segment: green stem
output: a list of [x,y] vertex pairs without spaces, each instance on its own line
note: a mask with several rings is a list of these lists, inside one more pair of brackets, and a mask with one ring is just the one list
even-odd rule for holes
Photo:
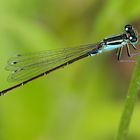
[[137,98],[138,92],[140,85],[140,57],[138,57],[138,62],[137,60],[136,66],[134,70],[134,71],[131,82],[130,83],[129,89],[128,90],[128,94],[126,100],[125,106],[124,109],[120,123],[120,124],[116,140],[126,140],[127,138],[129,126],[132,116],[135,104]]

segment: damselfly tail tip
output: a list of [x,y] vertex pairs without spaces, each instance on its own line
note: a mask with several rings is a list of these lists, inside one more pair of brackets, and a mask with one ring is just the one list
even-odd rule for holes
[[4,96],[5,94],[2,92],[0,92],[0,96]]

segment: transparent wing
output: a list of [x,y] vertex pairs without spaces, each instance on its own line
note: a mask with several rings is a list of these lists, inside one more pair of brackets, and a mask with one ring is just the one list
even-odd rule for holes
[[74,48],[66,48],[54,50],[49,51],[45,51],[34,53],[24,54],[18,55],[12,58],[8,61],[8,65],[6,66],[6,70],[11,71],[11,73],[8,77],[8,81],[11,82],[20,81],[24,81],[34,77],[40,74],[50,70],[58,66],[82,55],[91,51],[95,48],[96,45],[94,44],[88,44],[90,45],[76,47]]

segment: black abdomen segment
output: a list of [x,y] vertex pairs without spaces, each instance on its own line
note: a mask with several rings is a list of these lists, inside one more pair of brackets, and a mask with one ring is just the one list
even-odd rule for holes
[[[16,88],[26,84],[27,83],[36,79],[45,75],[49,74],[49,73],[58,69],[72,63],[79,60],[88,56],[90,56],[90,52],[88,52],[84,54],[75,58],[64,63],[49,70],[34,77],[30,79],[16,85],[4,90],[0,92],[0,96],[1,96],[8,92],[9,91],[10,91]],[[93,53],[95,50],[97,49],[93,49]]]

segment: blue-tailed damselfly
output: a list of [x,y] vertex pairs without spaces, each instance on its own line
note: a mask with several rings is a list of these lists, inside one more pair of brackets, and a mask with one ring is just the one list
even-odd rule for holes
[[104,52],[109,51],[116,49],[117,53],[118,60],[120,60],[122,52],[123,47],[126,46],[128,56],[131,56],[129,47],[131,46],[135,49],[136,49],[135,45],[138,41],[138,37],[132,25],[126,25],[124,28],[124,32],[121,34],[117,35],[107,38],[103,39],[101,42],[94,44],[90,44],[77,47],[60,49],[56,50],[48,51],[44,51],[35,53],[27,54],[20,55],[20,54],[12,58],[8,61],[8,65],[6,66],[6,70],[10,71],[11,73],[8,78],[8,81],[12,82],[23,81],[18,84],[11,87],[3,90],[4,91],[0,91],[0,95],[4,95],[6,93],[31,81],[49,73],[60,68],[72,63],[80,59],[84,58],[88,56],[93,56]]

